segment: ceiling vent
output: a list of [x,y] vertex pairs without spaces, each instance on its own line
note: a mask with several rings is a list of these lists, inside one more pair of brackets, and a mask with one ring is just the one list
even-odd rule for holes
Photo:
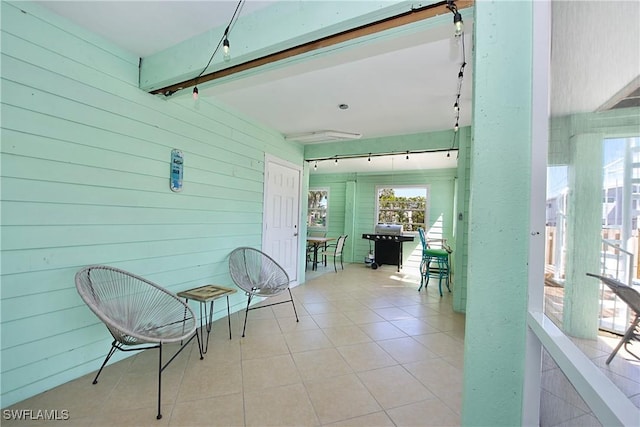
[[329,142],[345,140],[361,139],[362,134],[330,130],[321,130],[323,131],[318,131],[285,135],[285,140],[291,141],[295,141],[308,144],[312,143]]

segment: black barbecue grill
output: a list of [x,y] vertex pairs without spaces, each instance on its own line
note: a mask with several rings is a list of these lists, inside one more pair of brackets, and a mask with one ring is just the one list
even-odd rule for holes
[[385,264],[392,265],[397,265],[398,273],[402,267],[403,251],[403,242],[413,241],[415,237],[411,236],[403,235],[403,229],[402,225],[390,224],[378,224],[375,228],[375,233],[369,234],[365,233],[361,237],[370,241],[374,241],[375,247],[374,254],[374,258],[371,263],[371,268],[376,269],[381,265]]

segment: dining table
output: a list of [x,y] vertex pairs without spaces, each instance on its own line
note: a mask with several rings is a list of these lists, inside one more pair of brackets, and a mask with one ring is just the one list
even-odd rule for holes
[[320,247],[326,247],[327,242],[336,240],[336,238],[328,237],[323,237],[307,236],[307,243],[313,247],[313,257],[312,270],[317,270],[318,258],[318,252]]

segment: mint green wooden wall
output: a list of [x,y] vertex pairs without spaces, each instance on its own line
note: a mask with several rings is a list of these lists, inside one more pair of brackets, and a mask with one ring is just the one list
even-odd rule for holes
[[[460,147],[459,153],[451,152],[458,157],[458,169],[434,170],[424,170],[387,174],[310,174],[309,187],[329,187],[331,192],[329,204],[329,235],[336,236],[353,229],[353,233],[347,241],[345,259],[351,262],[362,262],[369,251],[369,242],[361,238],[361,234],[374,232],[375,221],[375,185],[406,185],[427,184],[431,185],[431,203],[429,213],[429,220],[434,221],[442,216],[444,229],[443,234],[454,251],[452,266],[454,272],[453,309],[460,312],[466,311],[468,241],[467,234],[469,217],[471,132],[471,127],[462,127],[456,142],[456,147]],[[403,135],[321,144],[313,144],[305,146],[305,158],[310,159],[357,153],[372,153],[403,152],[407,150],[434,150],[451,148],[452,130],[427,133]],[[349,205],[345,203],[348,197],[348,185],[353,185],[355,196],[354,208],[352,215]],[[406,260],[419,243],[418,239],[412,243],[405,243],[403,250]],[[463,216],[459,220],[459,212]]]
[[[111,342],[106,329],[80,300],[74,285],[74,273],[83,266],[96,263],[113,265],[140,274],[174,291],[206,283],[229,284],[226,255],[238,245],[261,246],[264,154],[268,152],[296,164],[302,164],[303,147],[283,141],[282,136],[222,107],[204,101],[155,97],[138,89],[138,59],[28,2],[1,3],[2,46],[1,247],[1,372],[1,408],[97,369]],[[172,147],[185,151],[184,189],[180,194],[169,191],[169,160]],[[242,305],[246,299],[239,293],[231,300],[234,306]]]

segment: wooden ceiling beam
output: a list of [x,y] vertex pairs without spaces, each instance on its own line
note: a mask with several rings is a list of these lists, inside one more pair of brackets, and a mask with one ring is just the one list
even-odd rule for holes
[[[182,89],[218,79],[251,69],[327,47],[355,39],[434,17],[442,14],[451,13],[447,8],[447,1],[443,1],[414,9],[401,14],[347,30],[277,52],[236,65],[209,73],[168,86],[150,91],[151,94],[162,94],[169,96]],[[456,7],[460,10],[473,6],[473,0],[457,0]]]

